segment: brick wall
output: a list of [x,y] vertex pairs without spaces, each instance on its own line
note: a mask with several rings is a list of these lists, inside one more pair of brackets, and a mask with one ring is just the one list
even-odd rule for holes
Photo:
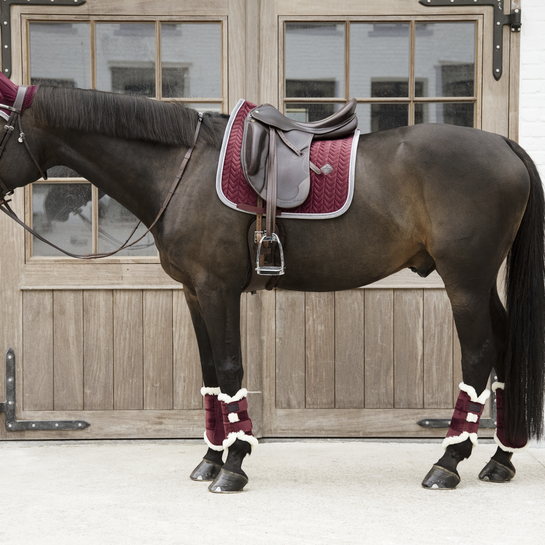
[[538,166],[541,176],[545,181],[545,37],[545,0],[522,0],[522,7],[521,71],[520,92],[520,131],[519,142],[530,154]]

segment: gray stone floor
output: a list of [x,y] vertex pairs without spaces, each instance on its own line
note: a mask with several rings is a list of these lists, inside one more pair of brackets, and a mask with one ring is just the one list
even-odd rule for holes
[[55,442],[32,442],[0,443],[2,507],[0,511],[0,545],[171,544],[322,544],[425,545],[430,544],[529,545],[545,543],[545,449],[529,448],[516,456],[517,477],[509,484],[481,483],[476,476],[495,450],[494,444],[481,444],[460,468],[462,482],[455,491],[429,491],[421,488],[420,481],[442,452],[438,442],[308,441],[263,442],[244,465],[251,480],[242,494],[220,496],[208,492],[206,483],[194,483],[187,477],[206,450],[201,442],[171,440],[165,441]]

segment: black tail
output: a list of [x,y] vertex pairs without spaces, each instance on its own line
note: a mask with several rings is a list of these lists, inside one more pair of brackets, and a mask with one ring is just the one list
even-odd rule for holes
[[508,324],[508,332],[505,367],[505,390],[506,432],[508,437],[515,438],[524,434],[529,438],[541,438],[543,433],[545,353],[545,203],[543,186],[535,164],[526,152],[515,142],[505,139],[514,152],[524,163],[529,172],[531,183],[527,206],[514,242],[508,255],[506,283]]

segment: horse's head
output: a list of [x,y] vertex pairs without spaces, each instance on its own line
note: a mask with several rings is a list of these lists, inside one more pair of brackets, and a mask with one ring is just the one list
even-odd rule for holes
[[[45,174],[36,159],[37,150],[35,146],[36,142],[29,144],[27,140],[27,136],[24,132],[21,117],[24,111],[31,106],[37,86],[22,87],[16,85],[0,72],[0,124],[0,194],[6,195],[14,189],[29,184]],[[32,119],[28,119],[26,126],[32,132],[34,124]]]

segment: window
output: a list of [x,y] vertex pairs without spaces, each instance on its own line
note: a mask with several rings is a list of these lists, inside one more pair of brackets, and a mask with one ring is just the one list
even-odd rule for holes
[[446,123],[476,127],[476,107],[477,21],[447,21],[443,22],[413,19],[408,21],[380,22],[351,21],[326,23],[300,22],[285,22],[284,27],[284,108],[286,115],[300,120],[313,121],[334,113],[352,96],[358,99],[359,128],[363,132],[371,132],[420,123]]
[[[160,100],[164,99],[180,101],[196,109],[222,111],[224,102],[222,59],[222,38],[223,26],[221,22],[118,22],[94,20],[81,22],[52,22],[30,21],[28,25],[29,53],[29,83],[86,88],[144,96]],[[108,252],[117,249],[127,238],[138,221],[129,211],[65,166],[61,165],[48,171],[48,180],[35,183],[30,190],[31,220],[33,227],[50,241],[72,253]],[[157,254],[152,235],[148,233],[145,238],[133,247],[122,251],[116,256],[135,256],[156,258]],[[63,256],[60,252],[34,238],[27,257],[46,257]],[[147,230],[141,225],[132,240],[136,239]]]

